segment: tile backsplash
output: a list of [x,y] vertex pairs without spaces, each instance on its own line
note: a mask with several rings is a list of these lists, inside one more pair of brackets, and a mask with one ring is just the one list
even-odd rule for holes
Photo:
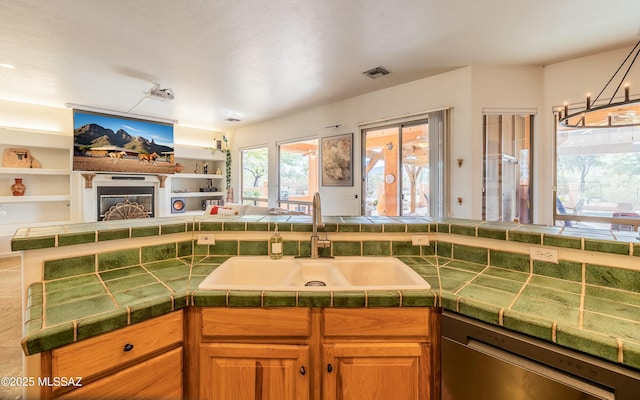
[[[319,229],[322,235],[329,235],[330,247],[320,249],[320,256],[437,256],[463,263],[552,277],[559,279],[640,292],[640,243],[635,232],[589,231],[553,226],[524,225],[451,219],[437,221],[425,218],[356,217],[326,217],[324,228]],[[101,251],[97,254],[77,256],[62,260],[53,259],[44,262],[44,280],[52,280],[94,271],[99,272],[160,260],[193,255],[217,256],[268,255],[268,239],[277,224],[284,237],[283,247],[285,256],[307,256],[311,253],[308,236],[312,226],[306,216],[294,218],[287,216],[249,216],[223,218],[201,217],[178,217],[153,219],[140,222],[111,222],[53,227],[33,228],[18,231],[11,244],[17,250],[43,249],[95,243],[94,249],[101,249],[100,242],[117,243],[118,250]],[[551,246],[559,251],[560,258],[558,264],[530,260],[529,249],[537,246]],[[215,232],[217,240],[215,245],[198,245],[195,240],[197,232]],[[132,247],[131,238],[157,239],[169,243]],[[412,234],[429,234],[430,246],[413,246],[411,240]],[[179,240],[172,242],[174,236]]]

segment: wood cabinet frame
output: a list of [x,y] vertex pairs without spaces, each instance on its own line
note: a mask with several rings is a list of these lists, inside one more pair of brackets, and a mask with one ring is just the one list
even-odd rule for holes
[[[398,349],[409,349],[420,352],[420,370],[427,375],[421,376],[420,399],[440,399],[440,310],[436,308],[407,308],[403,309],[381,308],[326,309],[316,308],[284,308],[260,309],[238,308],[205,308],[191,307],[187,312],[186,323],[190,326],[185,343],[185,353],[190,362],[185,364],[185,398],[197,398],[200,388],[200,361],[201,345],[210,343],[282,345],[303,345],[309,347],[310,399],[314,400],[331,399],[324,392],[326,355],[330,348],[350,349],[372,347],[382,350],[387,343]],[[244,313],[252,318],[246,326],[242,317]],[[213,314],[215,320],[208,320]]]
[[[199,397],[202,353],[210,349],[211,354],[227,354],[229,349],[238,348],[248,350],[243,353],[250,358],[252,348],[257,354],[303,360],[310,400],[332,399],[328,383],[336,380],[334,376],[327,377],[327,359],[370,357],[394,357],[404,363],[418,363],[419,375],[416,381],[419,391],[419,399],[440,399],[440,324],[441,310],[437,308],[274,308],[188,307],[182,310],[51,351],[44,351],[41,356],[41,377],[53,377],[59,355],[71,353],[75,350],[97,354],[101,351],[100,344],[108,351],[113,340],[121,335],[137,334],[139,338],[149,337],[149,341],[157,342],[139,356],[126,359],[108,357],[103,369],[99,371],[93,361],[93,371],[84,384],[96,383],[103,386],[110,379],[114,379],[128,368],[142,371],[143,364],[153,365],[153,361],[170,352],[182,348],[182,399],[195,399]],[[71,388],[61,388],[41,387],[41,398],[46,400],[74,392]],[[173,325],[171,329],[160,329],[163,322]],[[178,337],[175,324],[180,324],[182,330]],[[87,348],[95,342],[95,348]]]

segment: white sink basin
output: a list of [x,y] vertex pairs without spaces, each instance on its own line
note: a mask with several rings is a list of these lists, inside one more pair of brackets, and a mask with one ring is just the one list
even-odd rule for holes
[[404,288],[418,284],[423,284],[430,288],[430,285],[411,268],[399,260],[391,257],[387,258],[371,257],[343,257],[335,260],[335,267],[345,278],[351,285],[364,287],[383,286],[390,288]]
[[429,289],[430,285],[406,264],[392,257],[342,257],[317,259],[285,257],[279,260],[273,260],[265,256],[241,256],[230,258],[208,275],[199,285],[200,290],[220,290],[319,291],[376,290]]

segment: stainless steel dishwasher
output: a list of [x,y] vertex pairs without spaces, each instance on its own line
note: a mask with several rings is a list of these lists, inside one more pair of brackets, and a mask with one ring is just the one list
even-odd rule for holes
[[640,399],[640,373],[630,369],[552,344],[452,313],[444,312],[442,319],[442,400],[635,400]]

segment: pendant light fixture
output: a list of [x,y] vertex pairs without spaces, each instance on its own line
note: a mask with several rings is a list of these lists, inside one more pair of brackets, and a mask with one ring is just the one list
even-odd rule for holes
[[[624,84],[624,96],[622,101],[614,102],[616,95],[619,91],[640,53],[640,40],[632,49],[625,59],[592,102],[591,94],[587,94],[586,101],[586,107],[570,114],[569,106],[566,104],[559,110],[558,115],[560,125],[570,128],[602,128],[640,126],[640,98],[631,99],[629,94],[630,88],[628,84]],[[598,102],[601,96],[621,72],[626,65],[626,68],[609,101],[603,104]]]

